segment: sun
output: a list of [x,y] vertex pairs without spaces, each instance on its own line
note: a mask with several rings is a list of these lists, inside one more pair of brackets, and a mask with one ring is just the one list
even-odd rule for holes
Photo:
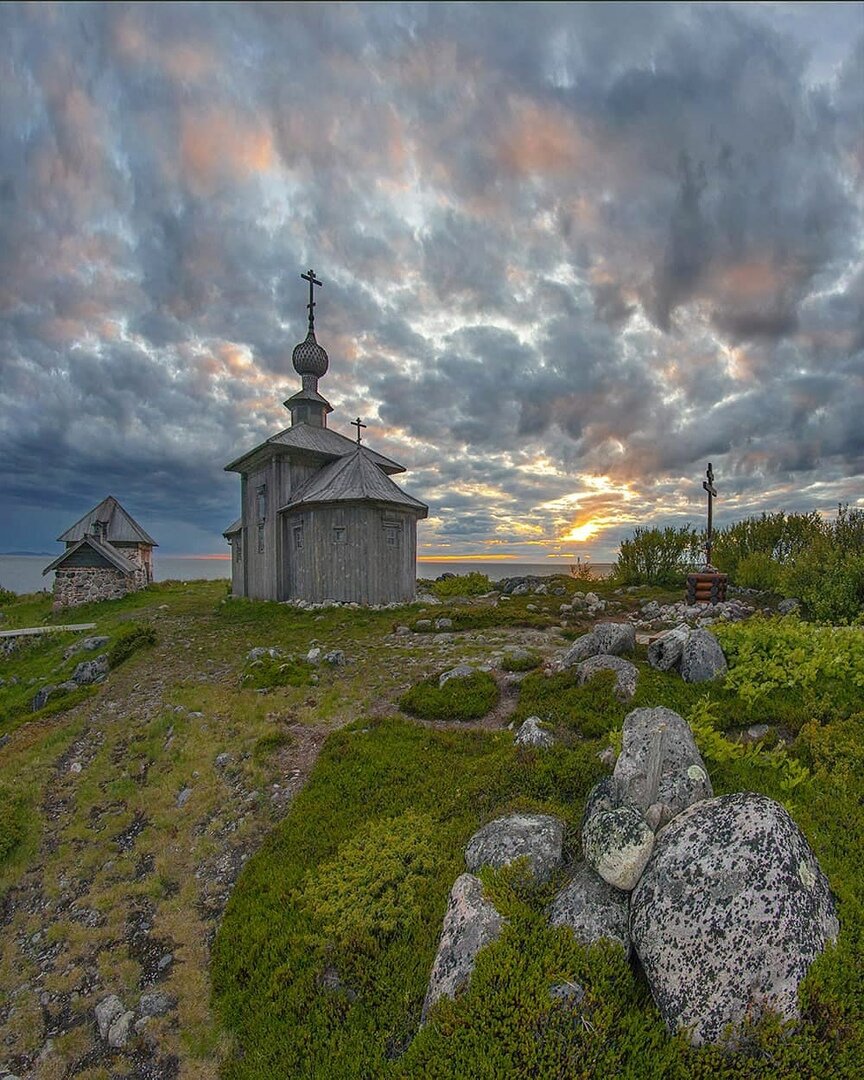
[[565,535],[560,538],[563,542],[584,542],[588,540],[599,531],[600,525],[593,521],[589,521],[580,525],[572,527]]

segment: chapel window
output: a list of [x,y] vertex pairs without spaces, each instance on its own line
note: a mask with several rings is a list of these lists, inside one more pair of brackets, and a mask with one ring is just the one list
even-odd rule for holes
[[260,523],[266,520],[267,512],[267,487],[265,483],[256,488],[257,519]]
[[257,546],[259,554],[265,552],[265,526],[263,522],[257,525],[257,536],[258,542]]
[[332,532],[332,539],[333,543],[342,544],[346,542],[346,526],[334,526]]
[[294,538],[294,545],[295,549],[299,550],[303,548],[303,527],[302,526],[295,526],[293,530]]

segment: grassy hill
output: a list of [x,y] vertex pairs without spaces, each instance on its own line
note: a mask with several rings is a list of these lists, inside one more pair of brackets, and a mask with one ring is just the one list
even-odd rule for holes
[[[581,616],[560,627],[559,597],[520,597],[495,605],[484,597],[423,610],[300,612],[284,605],[228,600],[223,582],[160,584],[126,599],[75,610],[75,622],[94,621],[113,663],[104,682],[54,697],[37,713],[29,707],[40,686],[60,684],[89,653],[64,654],[81,636],[55,634],[21,645],[0,660],[0,1064],[21,1077],[240,1077],[755,1076],[846,1075],[863,1052],[864,994],[861,971],[862,711],[855,666],[843,679],[825,665],[754,694],[752,675],[705,694],[643,664],[636,704],[666,704],[696,719],[716,790],[760,790],[791,805],[839,898],[842,931],[838,946],[817,962],[805,988],[804,1020],[798,1033],[782,1037],[769,1023],[754,1029],[738,1056],[691,1050],[666,1035],[643,980],[610,949],[584,950],[544,924],[547,896],[501,874],[488,885],[511,920],[507,933],[482,958],[466,996],[441,1007],[416,1039],[419,1012],[450,885],[461,870],[464,842],[479,825],[511,808],[556,812],[568,823],[568,854],[578,855],[578,824],[586,792],[604,770],[597,756],[627,712],[602,679],[581,688],[569,677],[528,673],[520,684],[502,670],[501,650],[514,643],[546,658],[589,624]],[[458,662],[491,662],[501,700],[479,721],[411,719],[397,705],[408,692]],[[112,1049],[97,1032],[93,1008],[112,993],[136,1016],[124,1048]],[[514,748],[508,723],[537,712],[557,728],[558,746],[548,755]],[[786,750],[744,754],[725,736],[759,721],[789,740]],[[4,628],[57,622],[44,596],[6,603]],[[578,1020],[549,1006],[550,979],[577,979],[589,992]],[[605,582],[594,589],[615,604],[614,618],[654,592],[621,593]],[[450,638],[395,630],[443,616],[454,622]],[[308,662],[313,648],[344,653],[344,663]],[[143,998],[161,995],[160,1014],[141,1019]],[[274,647],[279,655],[247,659],[250,649]],[[800,646],[771,629],[787,653]],[[756,646],[739,649],[742,673]]]

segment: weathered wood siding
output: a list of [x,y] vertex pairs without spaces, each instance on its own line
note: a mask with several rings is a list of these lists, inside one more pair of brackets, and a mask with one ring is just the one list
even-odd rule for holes
[[[299,509],[283,514],[283,549],[289,553],[286,569],[290,584],[290,598],[317,602],[329,600],[367,604],[413,601],[416,588],[416,515],[409,510],[365,503]],[[298,529],[302,538],[302,546],[298,546]]]

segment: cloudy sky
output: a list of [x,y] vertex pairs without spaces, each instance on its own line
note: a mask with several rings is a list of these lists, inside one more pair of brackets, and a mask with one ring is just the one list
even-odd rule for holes
[[127,4],[0,6],[0,549],[52,550],[55,535],[108,492],[116,495],[169,552],[223,552],[222,530],[237,514],[240,480],[222,466],[289,422],[281,401],[298,387],[290,350],[305,333],[303,269],[312,265],[322,279],[315,326],[332,362],[320,389],[335,407],[330,426],[352,435],[349,420],[363,415],[370,445],[409,467],[402,484],[431,505],[420,539],[425,554],[608,557],[634,524],[701,521],[703,470],[711,459],[721,493],[720,522],[764,509],[823,509],[864,500],[864,4]]

